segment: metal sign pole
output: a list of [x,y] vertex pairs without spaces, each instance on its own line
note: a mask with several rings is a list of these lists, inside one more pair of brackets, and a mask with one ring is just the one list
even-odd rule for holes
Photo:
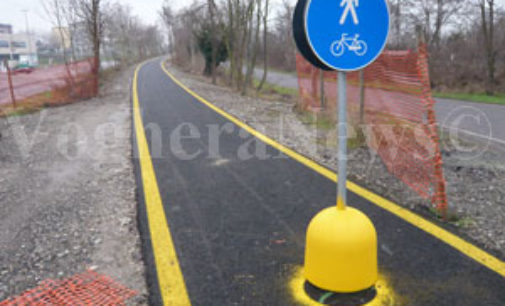
[[377,234],[372,222],[366,215],[351,206],[347,207],[347,110],[346,73],[363,69],[377,59],[386,44],[390,26],[389,11],[386,0],[363,1],[353,0],[332,1],[324,0],[298,0],[293,20],[293,28],[295,40],[302,55],[315,66],[325,70],[338,71],[338,180],[336,205],[322,210],[312,219],[308,227],[305,254],[304,274],[307,281],[317,287],[338,293],[360,292],[374,286],[378,278],[377,249]]
[[340,70],[338,73],[338,142],[338,176],[337,199],[337,208],[340,210],[345,210],[347,203],[346,183],[347,179],[347,103],[346,80],[346,72]]

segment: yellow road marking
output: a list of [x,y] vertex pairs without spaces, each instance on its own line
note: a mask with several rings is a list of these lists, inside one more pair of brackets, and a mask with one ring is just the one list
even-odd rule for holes
[[169,229],[157,183],[147,142],[139,107],[138,92],[137,93],[138,72],[143,64],[140,64],[135,71],[133,83],[133,102],[134,122],[136,134],[143,187],[145,203],[148,219],[149,228],[161,297],[164,305],[173,305],[182,306],[191,305],[187,292],[183,276],[179,265],[177,256]]
[[[505,262],[504,262],[481,249],[416,214],[350,181],[345,184],[349,190],[357,194],[363,198],[395,215],[444,242],[471,258],[490,269],[505,277]],[[162,60],[161,65],[162,70],[178,85],[198,100],[224,117],[264,142],[303,164],[333,181],[337,182],[337,177],[335,173],[304,156],[286,147],[252,128],[235,117],[209,102],[191,90],[174,77],[164,66]]]

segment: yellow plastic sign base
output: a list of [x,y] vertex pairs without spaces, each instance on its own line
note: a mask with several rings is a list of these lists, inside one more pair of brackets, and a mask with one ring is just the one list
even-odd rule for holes
[[322,289],[339,293],[349,293],[361,291],[370,288],[377,282],[378,276],[377,251],[377,237],[375,229],[369,218],[359,210],[349,207],[342,209],[333,206],[322,211],[315,216],[310,223],[307,231],[304,274],[306,279],[312,284]]

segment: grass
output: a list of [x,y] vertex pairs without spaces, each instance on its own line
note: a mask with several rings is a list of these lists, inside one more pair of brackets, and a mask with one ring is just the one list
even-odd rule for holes
[[[281,86],[265,82],[262,89],[262,92],[271,93],[275,93],[284,96],[288,96],[293,97],[298,95],[298,89],[286,87]],[[259,85],[260,81],[254,78],[253,83],[253,84],[255,88]]]
[[24,116],[25,115],[39,111],[42,108],[38,107],[26,107],[22,106],[20,107],[11,109],[11,110],[4,113],[4,114],[0,114],[0,118],[3,115],[3,116],[14,117]]
[[[475,226],[476,222],[475,221],[472,217],[468,216],[461,216],[455,212],[448,209],[447,214],[447,221],[451,224],[459,228],[470,228],[474,226]],[[443,217],[438,209],[434,207],[429,207],[429,211],[433,216],[434,218],[439,220],[443,220]]]
[[335,128],[335,124],[331,118],[322,114],[315,114],[307,111],[303,111],[298,114],[299,119],[302,123],[306,125],[311,125],[317,127],[317,129],[327,131],[331,130]]
[[493,96],[486,95],[485,93],[457,93],[437,92],[433,92],[433,96],[440,98],[445,98],[452,99],[469,101],[474,102],[492,104],[505,105],[505,93],[497,94]]

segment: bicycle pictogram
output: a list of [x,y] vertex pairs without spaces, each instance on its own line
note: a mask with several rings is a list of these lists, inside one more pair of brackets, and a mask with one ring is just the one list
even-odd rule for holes
[[333,56],[338,57],[342,56],[344,54],[346,47],[350,51],[354,52],[358,56],[362,56],[366,54],[368,47],[365,41],[359,39],[359,34],[355,34],[354,37],[349,37],[349,33],[343,33],[340,40],[337,40],[332,43],[330,47],[330,50]]

